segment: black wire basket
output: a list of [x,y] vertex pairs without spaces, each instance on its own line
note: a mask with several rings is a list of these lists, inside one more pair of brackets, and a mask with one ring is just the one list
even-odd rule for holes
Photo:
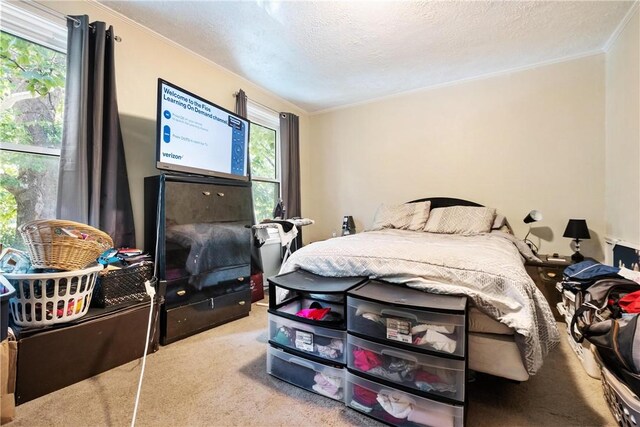
[[92,306],[103,308],[131,302],[143,301],[148,298],[145,286],[145,282],[148,280],[155,282],[153,275],[154,271],[154,263],[150,261],[145,261],[117,270],[112,270],[103,275],[98,278],[91,302]]

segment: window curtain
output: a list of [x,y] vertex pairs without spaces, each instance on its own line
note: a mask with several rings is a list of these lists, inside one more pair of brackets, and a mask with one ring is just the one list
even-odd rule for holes
[[[246,119],[247,117],[247,97],[245,92],[241,88],[236,94],[236,98],[235,113]],[[252,245],[251,258],[251,273],[254,274],[263,272],[263,268],[260,251],[258,245]],[[253,207],[253,196],[252,198],[252,225],[256,225],[257,221]],[[247,160],[247,166],[249,177],[251,177],[250,154]],[[251,147],[249,142],[248,153],[250,153]]]
[[107,28],[104,22],[90,23],[87,15],[73,17],[67,21],[68,35],[67,69],[63,134],[60,162],[57,207],[57,217],[91,225],[109,234],[113,238],[115,247],[135,247],[135,232],[123,141],[117,106],[114,55],[114,27]]
[[236,114],[237,114],[244,118],[247,118],[247,97],[245,92],[241,89],[240,88],[236,95],[236,101],[235,110]]
[[[281,148],[282,156],[282,196],[286,209],[288,218],[301,217],[300,175],[299,136],[299,117],[291,113],[282,112],[280,116]],[[299,233],[296,239],[296,249],[302,247],[302,233],[299,228]]]

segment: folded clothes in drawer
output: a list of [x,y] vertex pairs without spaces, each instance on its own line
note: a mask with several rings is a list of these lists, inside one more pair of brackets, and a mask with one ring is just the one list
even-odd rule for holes
[[[278,307],[277,309],[271,309],[269,312],[311,324],[320,325],[344,329],[345,324],[344,305],[344,301],[330,301],[314,299],[300,295],[295,298]],[[320,294],[315,297],[322,297]]]
[[386,423],[398,426],[461,427],[464,423],[464,406],[452,405],[434,401],[397,390],[359,377],[347,371],[346,378],[345,401],[348,406]]
[[346,343],[346,331],[335,330],[306,324],[269,314],[269,338],[271,342],[277,345],[286,347],[337,363],[346,364],[344,348]]
[[429,393],[463,402],[464,398],[465,374],[465,360],[448,359],[394,348],[371,342],[348,334],[347,341],[347,366],[351,369],[425,393]]
[[347,300],[347,324],[348,330],[369,337],[394,343],[398,343],[421,350],[425,350],[464,357],[465,335],[465,315],[446,314],[435,312],[379,304],[349,296]]
[[344,401],[344,376],[345,370],[341,368],[331,367],[302,358],[273,347],[269,347],[267,357],[267,372],[276,377],[302,388],[339,401]]

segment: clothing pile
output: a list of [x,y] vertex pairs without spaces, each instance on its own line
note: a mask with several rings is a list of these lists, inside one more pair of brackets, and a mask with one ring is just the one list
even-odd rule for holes
[[384,390],[377,393],[359,385],[354,385],[352,399],[349,405],[353,408],[382,420],[388,423],[399,426],[422,425],[436,427],[452,427],[454,424],[454,418],[451,414],[435,411],[431,409],[427,410],[416,405],[414,401],[404,394]]
[[272,337],[272,341],[287,347],[294,348],[328,359],[341,359],[344,352],[344,343],[341,339],[326,337],[284,326],[277,329],[276,334]]
[[588,260],[568,267],[564,270],[562,285],[565,291],[575,292],[575,311],[572,316],[569,331],[574,340],[579,343],[586,339],[592,344],[604,368],[614,375],[634,393],[640,395],[640,333],[640,329],[638,316],[640,312],[640,272],[616,267],[607,266]]
[[[582,262],[571,265],[564,270],[561,285],[564,290],[574,294],[575,306],[571,308],[578,309],[585,301],[585,296],[596,286],[607,290],[607,294],[603,296],[602,306],[597,312],[598,321],[619,318],[626,314],[636,314],[640,312],[640,272],[622,268],[605,265],[592,260],[587,260]],[[604,288],[600,285],[608,281],[616,285],[609,291],[608,286]]]
[[315,374],[314,379],[315,384],[312,387],[313,390],[322,395],[338,400],[343,400],[343,381],[341,377],[337,377],[320,372]]
[[353,353],[354,366],[361,371],[382,378],[428,392],[432,392],[440,394],[452,393],[456,394],[456,380],[454,372],[450,370],[438,368],[430,368],[420,367],[416,362],[400,358],[387,355],[382,355],[363,348],[355,347]]
[[390,317],[382,315],[371,308],[365,306],[361,306],[356,309],[353,328],[361,333],[374,337],[395,340],[429,348],[435,350],[448,353],[454,353],[457,346],[456,325],[441,325],[422,323],[411,321],[405,318]]
[[331,311],[331,307],[323,307],[319,302],[315,301],[310,304],[308,308],[302,309],[297,312],[296,316],[316,321],[338,323],[343,321],[343,317],[342,314],[336,311]]
[[343,379],[332,375],[321,372],[317,372],[312,369],[299,365],[293,363],[289,363],[277,357],[272,357],[271,373],[280,378],[291,383],[308,390],[313,390],[322,395],[338,400],[342,400],[344,395],[343,390]]

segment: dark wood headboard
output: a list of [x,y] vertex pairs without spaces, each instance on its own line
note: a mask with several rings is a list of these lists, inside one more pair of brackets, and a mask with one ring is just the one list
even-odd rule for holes
[[425,198],[414,200],[407,203],[413,203],[427,201],[431,202],[430,209],[456,206],[462,206],[483,207],[483,205],[473,202],[461,199],[454,198],[440,197],[432,197],[428,198]]

